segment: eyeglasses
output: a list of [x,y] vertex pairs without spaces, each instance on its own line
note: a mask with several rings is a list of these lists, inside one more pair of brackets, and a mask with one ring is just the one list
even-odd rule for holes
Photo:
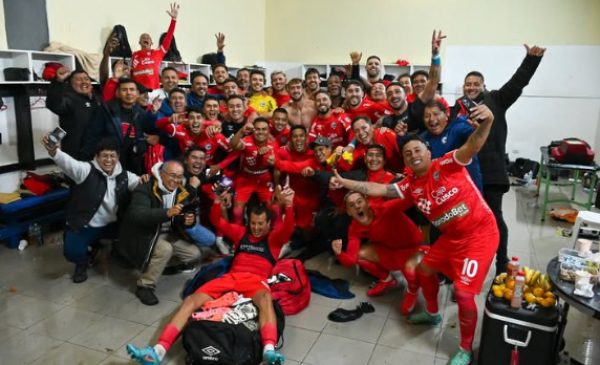
[[185,175],[178,175],[174,173],[163,172],[166,176],[175,181],[179,181],[183,180],[184,176]]

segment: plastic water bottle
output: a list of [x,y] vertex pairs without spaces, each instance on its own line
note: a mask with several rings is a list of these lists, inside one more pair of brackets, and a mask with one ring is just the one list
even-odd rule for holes
[[30,244],[31,245],[37,243],[38,247],[43,245],[43,238],[41,226],[37,223],[37,222],[30,225],[28,231],[28,236]]
[[507,276],[510,277],[515,278],[517,275],[520,269],[519,264],[519,260],[517,256],[513,256],[512,258],[507,265]]
[[511,302],[510,304],[512,308],[516,309],[520,309],[521,307],[522,300],[523,294],[523,288],[525,284],[525,275],[523,271],[519,271],[516,277],[515,281],[515,285],[512,298],[511,297]]

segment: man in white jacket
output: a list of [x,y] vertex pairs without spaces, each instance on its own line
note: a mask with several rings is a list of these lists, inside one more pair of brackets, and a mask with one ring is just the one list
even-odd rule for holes
[[75,271],[72,279],[74,283],[80,283],[87,280],[88,248],[102,238],[115,238],[117,234],[117,217],[129,198],[129,194],[138,184],[142,179],[133,173],[123,170],[119,161],[119,148],[116,140],[110,139],[102,139],[97,146],[94,159],[88,162],[79,161],[60,150],[59,145],[50,143],[48,135],[45,135],[42,141],[50,156],[56,164],[75,184],[71,190],[71,195],[66,210],[66,225],[64,237],[64,257],[75,264]]

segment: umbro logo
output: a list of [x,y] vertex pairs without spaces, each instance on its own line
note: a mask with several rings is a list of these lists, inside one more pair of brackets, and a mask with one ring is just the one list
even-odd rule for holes
[[200,350],[209,356],[214,356],[220,353],[221,351],[212,346],[209,346],[202,349]]

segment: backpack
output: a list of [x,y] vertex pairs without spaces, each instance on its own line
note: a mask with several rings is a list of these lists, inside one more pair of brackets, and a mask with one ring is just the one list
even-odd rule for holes
[[[258,322],[254,320],[247,321],[239,324],[233,324],[205,320],[195,321],[191,320],[185,328],[182,335],[183,345],[187,353],[186,360],[186,365],[255,365],[260,363],[262,359],[262,346]],[[280,348],[283,343],[283,331],[285,327],[285,317],[280,306],[275,301],[273,303],[277,320],[277,329],[279,342],[277,348]]]
[[233,256],[229,256],[216,261],[211,263],[203,267],[196,273],[192,279],[187,282],[183,290],[182,295],[182,299],[193,293],[200,287],[209,281],[214,279],[220,277],[229,271],[233,260]]
[[302,262],[296,259],[281,259],[275,265],[271,273],[272,276],[276,276],[279,280],[270,286],[272,298],[280,305],[285,315],[292,315],[298,313],[309,305],[311,293],[311,286],[306,271]]
[[521,179],[523,179],[527,173],[531,172],[531,179],[535,179],[539,171],[539,162],[524,158],[517,158],[514,162],[510,164],[508,171],[511,176]]
[[593,164],[595,155],[594,152],[588,143],[578,138],[566,138],[561,141],[552,142],[550,146],[550,151],[551,157],[555,159],[558,163],[569,164],[590,165]]

